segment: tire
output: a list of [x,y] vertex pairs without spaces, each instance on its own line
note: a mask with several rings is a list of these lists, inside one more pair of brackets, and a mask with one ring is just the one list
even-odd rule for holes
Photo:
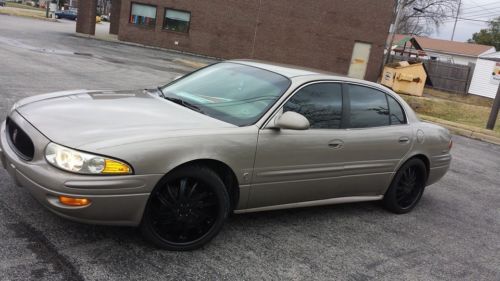
[[427,172],[426,167],[423,161],[417,158],[414,158],[407,161],[398,171],[384,196],[383,204],[386,209],[397,214],[402,214],[410,212],[419,202],[423,194],[427,179]]
[[213,239],[220,231],[230,211],[230,200],[228,192],[223,182],[215,172],[205,167],[196,165],[183,167],[173,171],[165,176],[157,185],[151,194],[146,207],[141,224],[141,230],[145,238],[160,248],[177,251],[186,251],[198,249]]

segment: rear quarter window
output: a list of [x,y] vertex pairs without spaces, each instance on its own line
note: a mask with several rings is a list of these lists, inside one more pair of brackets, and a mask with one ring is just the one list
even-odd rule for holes
[[405,115],[403,110],[402,107],[399,102],[389,95],[387,95],[387,98],[389,107],[390,115],[390,119],[391,125],[405,124],[407,123]]

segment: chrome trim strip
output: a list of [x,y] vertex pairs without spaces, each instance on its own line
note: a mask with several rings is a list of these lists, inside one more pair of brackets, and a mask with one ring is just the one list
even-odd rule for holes
[[257,173],[257,177],[265,177],[286,176],[292,175],[311,174],[315,173],[332,172],[340,171],[344,170],[344,165],[338,165],[340,166],[331,167],[309,168],[297,169],[283,170],[273,171],[269,171]]
[[396,163],[373,163],[351,164],[338,164],[334,166],[327,167],[309,168],[298,168],[286,170],[269,171],[261,172],[257,172],[256,175],[258,177],[264,177],[287,176],[294,175],[311,174],[329,172],[347,171],[345,172],[360,170],[364,170],[374,168],[390,168],[396,165]]
[[316,206],[337,204],[370,201],[374,201],[383,199],[383,194],[378,196],[361,196],[343,197],[320,200],[293,203],[278,205],[253,208],[240,210],[235,210],[234,213],[239,214],[257,212],[275,210],[294,208],[298,208]]
[[390,171],[392,172],[379,172],[375,173],[353,174],[347,174],[335,176],[317,177],[313,179],[292,179],[279,181],[271,182],[256,182],[252,184],[252,188],[258,188],[263,185],[278,184],[290,182],[306,182],[310,181],[323,180],[339,178],[339,179],[343,178],[352,177],[352,178],[357,177],[361,177],[373,175],[375,175],[394,174],[394,172]]

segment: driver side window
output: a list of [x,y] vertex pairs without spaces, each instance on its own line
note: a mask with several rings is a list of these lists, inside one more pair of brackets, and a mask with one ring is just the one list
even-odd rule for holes
[[342,109],[342,85],[338,83],[317,83],[305,87],[298,91],[291,99],[287,101],[283,108],[283,112],[292,111],[303,115],[309,120],[311,129],[339,129],[341,125]]

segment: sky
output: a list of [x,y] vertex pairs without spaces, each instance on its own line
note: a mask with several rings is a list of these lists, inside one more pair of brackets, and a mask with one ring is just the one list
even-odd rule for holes
[[[471,38],[473,33],[478,32],[482,29],[487,28],[487,23],[479,22],[482,20],[491,20],[492,18],[500,16],[500,0],[462,0],[459,18],[473,19],[478,21],[463,20],[459,19],[457,23],[454,39],[454,41],[460,41],[464,42]],[[451,40],[454,22],[454,19],[448,20],[433,33],[430,37],[435,38]]]

